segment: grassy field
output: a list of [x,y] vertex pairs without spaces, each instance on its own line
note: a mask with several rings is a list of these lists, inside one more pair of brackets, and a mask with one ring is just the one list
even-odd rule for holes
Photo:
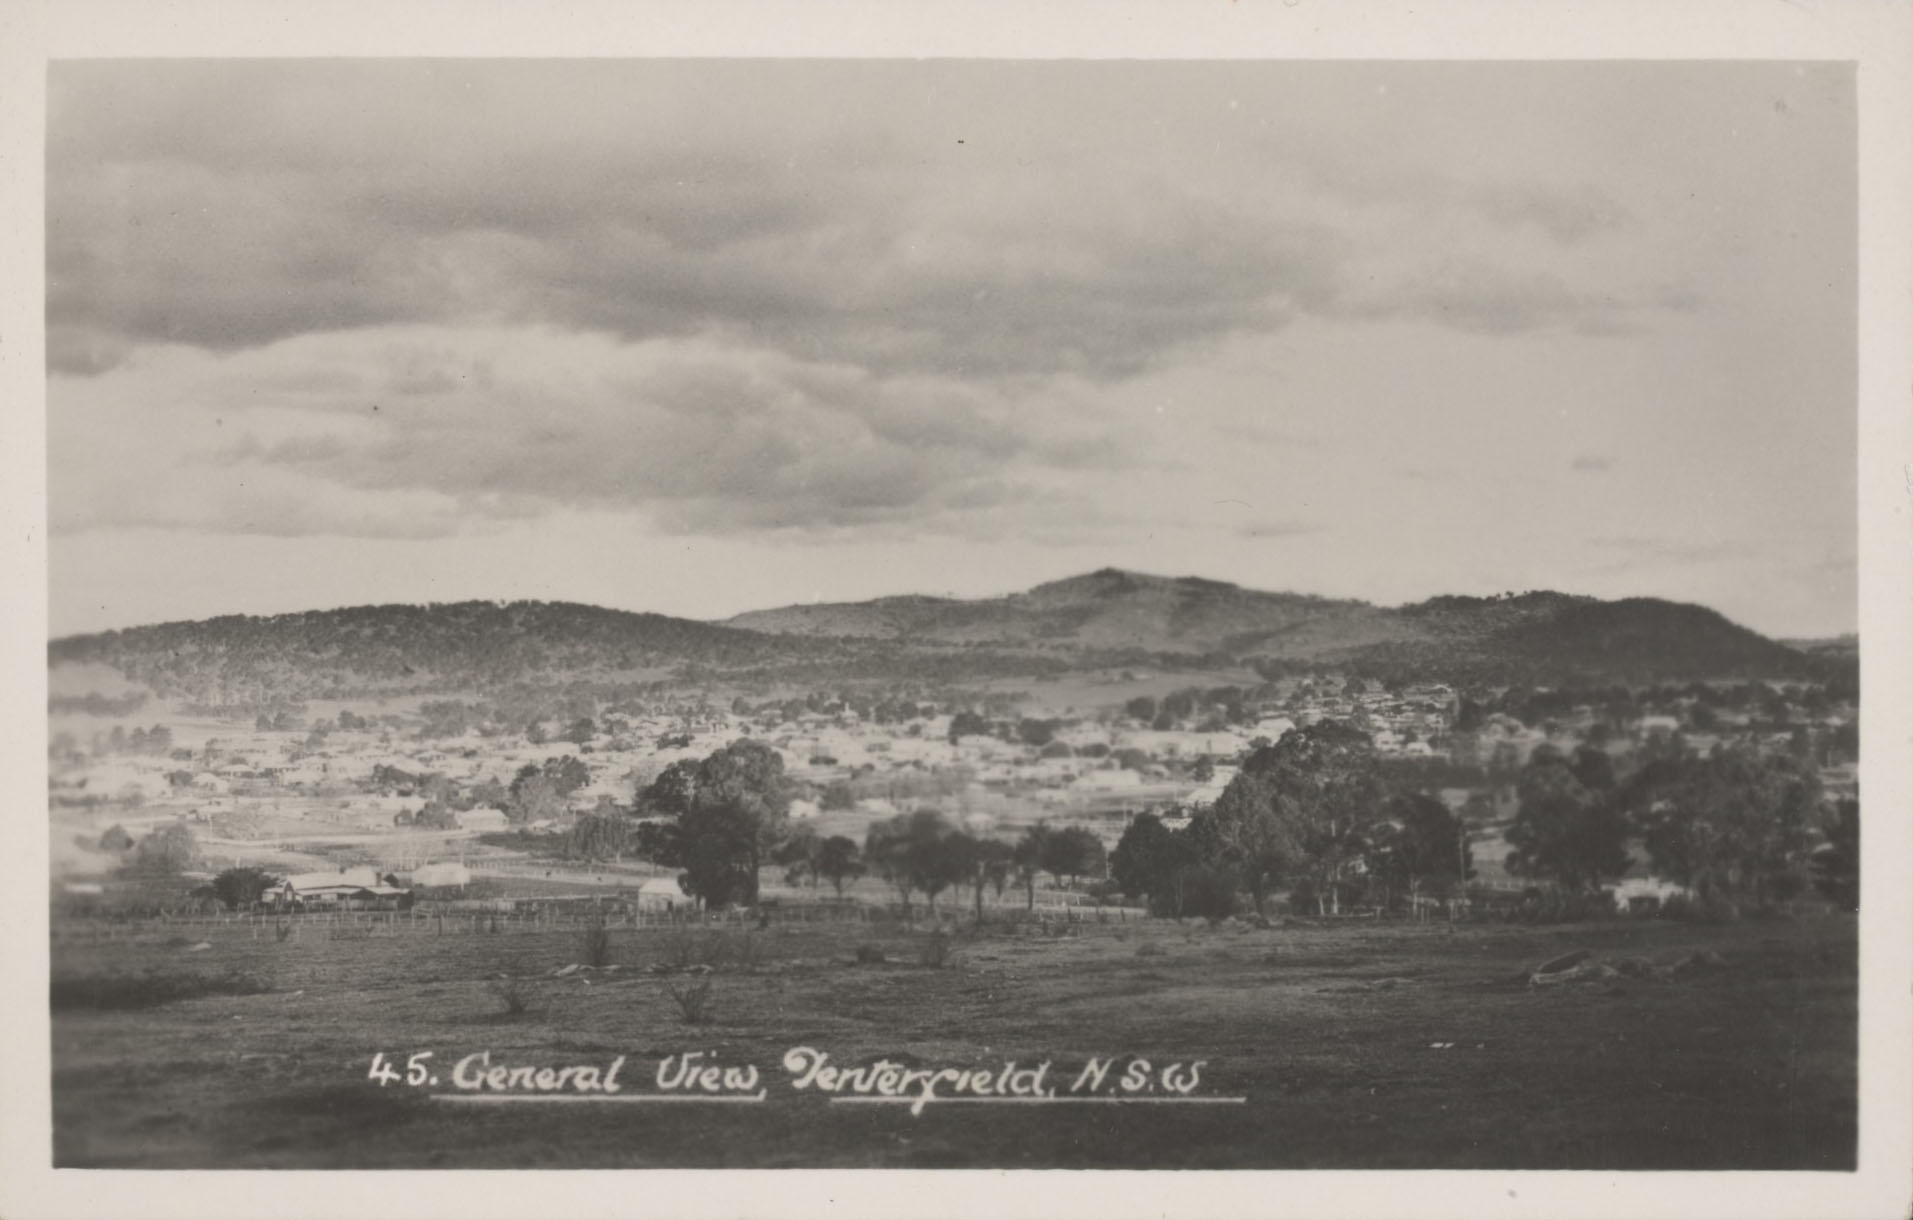
[[[955,936],[941,966],[925,964],[928,935],[892,925],[809,924],[750,932],[616,931],[609,951],[618,971],[549,974],[582,958],[581,933],[564,931],[287,940],[212,932],[209,950],[162,926],[128,941],[55,940],[53,1047],[56,1164],[68,1167],[994,1167],[1852,1169],[1856,1118],[1856,931],[1851,919],[1814,918],[1709,925],[1629,920],[1570,926],[1442,925],[1265,928],[1162,923],[1007,929]],[[1246,1098],[1241,1104],[1148,1105],[933,1104],[914,1117],[906,1106],[837,1104],[792,1086],[781,1060],[799,1044],[827,1051],[836,1063],[999,1069],[1051,1061],[1050,1080],[1066,1087],[1089,1059],[1205,1064],[1195,1096]],[[426,1050],[441,1078],[460,1057],[488,1050],[496,1064],[605,1066],[622,1054],[625,1092],[655,1092],[658,1061],[690,1051],[759,1070],[767,1100],[756,1104],[453,1104],[436,1099],[452,1086],[379,1085],[367,1077],[375,1051],[403,1070],[407,1055]],[[1708,965],[1680,974],[1531,988],[1524,970],[1581,947],[1600,961],[1672,961],[1706,950]],[[709,1023],[688,1025],[672,992],[709,979]],[[711,959],[709,976],[651,973],[651,965]]]

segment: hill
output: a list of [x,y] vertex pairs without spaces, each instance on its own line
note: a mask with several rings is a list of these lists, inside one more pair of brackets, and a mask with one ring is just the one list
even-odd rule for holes
[[48,646],[51,665],[110,671],[162,697],[225,705],[266,704],[276,699],[485,689],[584,681],[620,685],[727,678],[743,681],[955,681],[1126,665],[1256,665],[1265,671],[1324,670],[1474,682],[1549,685],[1833,676],[1852,667],[1850,655],[1809,655],[1754,633],[1703,607],[1644,598],[1611,602],[1553,593],[1493,598],[1441,597],[1399,608],[1107,569],[1002,597],[970,600],[915,596],[757,611],[718,624],[564,603],[531,602],[377,606],[261,617],[231,616],[59,639]]

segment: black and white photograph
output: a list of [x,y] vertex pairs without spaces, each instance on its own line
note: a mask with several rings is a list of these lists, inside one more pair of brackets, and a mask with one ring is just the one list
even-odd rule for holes
[[[1905,699],[1906,484],[1867,403],[1866,67],[1850,56],[1283,55],[653,54],[640,43],[578,54],[59,54],[44,59],[33,377],[43,614],[18,650],[45,674],[17,707],[23,821],[45,775],[46,837],[18,862],[38,958],[20,972],[48,1082],[37,1163],[87,1183],[129,1170],[1071,1170],[1386,1171],[1566,1171],[1631,1186],[1648,1170],[1825,1181],[1829,1215],[1853,1214],[1862,1170],[1894,1170],[1866,1151],[1865,1088],[1891,1086],[1879,1121],[1903,1122],[1906,1048],[1869,1060],[1870,1001],[1877,915],[1903,960],[1905,892],[1862,855],[1905,845],[1905,736],[1861,729]],[[303,1186],[274,1215],[339,1212]]]

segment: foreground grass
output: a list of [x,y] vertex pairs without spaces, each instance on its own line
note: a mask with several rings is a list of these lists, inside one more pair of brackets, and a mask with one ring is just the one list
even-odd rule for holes
[[[54,1012],[55,1156],[61,1166],[218,1167],[994,1167],[1851,1169],[1855,1152],[1856,975],[1853,921],[1831,918],[1725,925],[1619,922],[1552,928],[1490,926],[1255,929],[1168,924],[1081,927],[1073,937],[1000,934],[957,938],[942,969],[924,967],[921,938],[849,925],[772,927],[715,963],[705,1024],[688,1025],[667,977],[643,969],[709,954],[659,931],[618,933],[610,950],[620,972],[548,976],[579,957],[577,936],[563,933],[272,943],[234,937],[192,957],[203,977],[271,979],[267,994],[184,994],[134,1012],[94,1004]],[[917,1118],[894,1106],[840,1106],[789,1088],[778,1065],[786,1049],[818,1046],[842,1064],[876,1060],[979,1067],[1049,1059],[1071,1074],[1091,1056],[1204,1061],[1202,1093],[1247,1097],[1244,1105],[1182,1107],[934,1106]],[[648,1090],[657,1060],[693,1049],[764,1073],[771,1095],[765,1105],[454,1107],[366,1079],[375,1051],[395,1061],[427,1049],[441,1068],[476,1050],[518,1063],[561,1065],[629,1056],[628,1082]],[[1693,974],[1530,989],[1518,973],[1574,947],[1611,959],[1717,952],[1721,964]],[[57,945],[55,982],[148,977],[179,951],[155,944]],[[888,959],[858,964],[860,945]]]

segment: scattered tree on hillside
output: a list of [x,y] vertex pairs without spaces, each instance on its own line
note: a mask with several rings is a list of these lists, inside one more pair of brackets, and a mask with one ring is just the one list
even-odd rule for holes
[[192,830],[184,824],[174,823],[154,832],[138,842],[134,849],[131,867],[135,873],[152,876],[174,876],[194,868],[200,859],[197,840]]
[[980,736],[989,735],[989,723],[979,713],[965,710],[953,715],[948,731],[948,738],[953,744],[965,736]]

